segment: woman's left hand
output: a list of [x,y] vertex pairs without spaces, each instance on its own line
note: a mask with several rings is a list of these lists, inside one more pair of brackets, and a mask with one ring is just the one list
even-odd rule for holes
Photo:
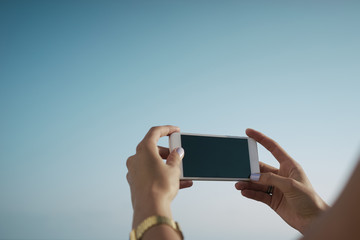
[[260,162],[260,166],[261,174],[253,174],[257,178],[249,182],[238,182],[235,187],[243,192],[241,194],[248,198],[263,202],[269,206],[291,226],[303,233],[309,224],[328,208],[328,206],[315,191],[301,166],[293,159],[289,156],[281,146],[272,139],[259,132],[252,129],[247,129],[246,134],[250,137],[254,139],[270,151],[280,164],[280,168],[277,169],[264,163]]

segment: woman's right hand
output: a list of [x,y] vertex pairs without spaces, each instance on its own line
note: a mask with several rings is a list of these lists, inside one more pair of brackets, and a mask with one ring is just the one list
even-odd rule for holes
[[[260,167],[261,174],[252,174],[250,183],[241,181],[235,184],[236,189],[241,190],[243,196],[262,202],[268,205],[292,227],[303,233],[306,228],[317,216],[328,208],[328,206],[315,191],[303,170],[301,166],[294,160],[273,140],[261,133],[252,129],[247,129],[245,134],[254,139],[270,151],[280,164],[280,168],[278,169],[261,162]],[[272,194],[267,193],[270,186],[273,186]]]

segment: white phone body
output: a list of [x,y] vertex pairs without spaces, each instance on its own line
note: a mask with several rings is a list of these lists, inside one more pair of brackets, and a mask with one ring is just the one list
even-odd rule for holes
[[[252,138],[231,136],[216,135],[198,134],[176,132],[169,136],[169,147],[171,151],[179,147],[183,147],[185,151],[185,155],[181,165],[181,174],[180,179],[185,180],[204,180],[227,181],[236,181],[243,180],[248,181],[251,174],[260,172],[259,165],[257,145],[256,141]],[[232,157],[228,157],[224,163],[220,157],[221,151],[226,152],[231,152]],[[203,153],[210,151],[212,155],[207,155],[206,163],[201,157]],[[202,163],[198,163],[197,169],[190,167],[196,162],[190,162],[200,160],[201,158]],[[242,144],[241,148],[247,153],[239,153],[238,142]],[[185,158],[189,155],[198,156],[191,160]],[[223,167],[228,168],[228,170],[224,169],[222,174],[218,175],[217,171],[221,171]],[[205,174],[203,171],[202,166],[206,166],[210,170],[205,170]],[[242,161],[241,166],[237,166],[237,161]],[[184,142],[182,145],[182,140],[186,141],[187,147],[184,147]],[[201,146],[199,152],[196,148],[196,145]],[[216,174],[208,174],[212,171],[216,171]],[[241,159],[237,157],[239,155],[243,154]],[[237,172],[243,172],[239,177]],[[233,173],[228,176],[227,171]],[[217,141],[219,143],[220,149],[216,144]],[[196,171],[198,171],[200,176],[195,176],[197,175]],[[216,154],[218,159],[214,159]],[[190,173],[189,174],[189,170],[194,172]],[[227,165],[226,161],[230,161]],[[233,163],[235,167],[231,167]],[[247,146],[244,145],[247,141]],[[188,144],[193,144],[193,147]],[[208,164],[210,160],[212,163]],[[242,168],[246,168],[246,171]]]

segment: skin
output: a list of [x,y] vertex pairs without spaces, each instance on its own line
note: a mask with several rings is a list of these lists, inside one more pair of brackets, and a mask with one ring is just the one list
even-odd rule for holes
[[[160,138],[181,130],[177,127],[171,126],[152,127],[137,147],[136,154],[128,158],[127,163],[128,172],[127,179],[130,187],[132,204],[134,212],[133,217],[133,228],[135,228],[146,218],[153,215],[161,215],[172,219],[170,204],[177,194],[179,188],[184,188],[192,186],[192,181],[179,181],[180,175],[180,165],[183,157],[175,149],[170,155],[169,149],[156,146]],[[166,225],[158,225],[147,230],[142,239],[180,239],[179,235],[172,229]]]
[[[235,184],[236,189],[241,190],[243,196],[265,203],[269,206],[285,221],[294,228],[303,233],[309,224],[329,207],[319,196],[315,191],[301,166],[284,151],[275,141],[261,133],[252,129],[247,129],[245,134],[254,139],[270,151],[280,164],[279,169],[275,168],[264,163],[260,162],[260,167],[261,175],[259,181],[243,182],[239,182]],[[269,185],[274,185],[273,194],[269,195],[267,192]]]
[[[359,205],[360,199],[360,161],[343,192],[332,208],[329,208],[314,190],[300,165],[294,160],[273,140],[258,131],[247,129],[246,134],[268,149],[278,161],[280,165],[279,169],[275,168],[264,163],[260,163],[261,176],[258,181],[238,182],[235,186],[244,196],[267,204],[290,225],[304,234],[304,239],[360,239],[360,209]],[[160,215],[172,218],[170,205],[180,188],[184,188],[192,186],[192,181],[179,181],[181,161],[183,157],[183,152],[174,151],[170,153],[167,148],[157,147],[159,138],[181,130],[177,127],[171,126],[153,127],[138,145],[135,155],[128,158],[127,163],[128,170],[127,179],[130,187],[132,203],[134,211],[133,218],[133,228],[137,227],[143,220],[152,215]],[[141,239],[166,239],[177,240],[181,237],[172,229],[166,225],[158,225],[148,230]],[[267,191],[269,185],[274,186],[273,194],[269,195]]]
[[360,239],[360,209],[359,205],[360,201],[360,158],[357,165],[357,166],[346,186],[332,208],[330,209],[313,223],[305,232],[304,239],[308,240],[325,239],[329,240],[348,239]]

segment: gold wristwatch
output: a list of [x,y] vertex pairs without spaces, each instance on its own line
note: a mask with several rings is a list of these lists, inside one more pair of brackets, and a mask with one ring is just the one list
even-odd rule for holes
[[179,224],[173,220],[169,218],[162,216],[158,216],[154,215],[156,216],[151,216],[147,218],[141,223],[137,226],[137,228],[132,230],[130,234],[130,240],[140,240],[145,232],[152,227],[157,226],[155,225],[165,224],[169,226],[173,229],[178,233],[182,240],[184,239]]

